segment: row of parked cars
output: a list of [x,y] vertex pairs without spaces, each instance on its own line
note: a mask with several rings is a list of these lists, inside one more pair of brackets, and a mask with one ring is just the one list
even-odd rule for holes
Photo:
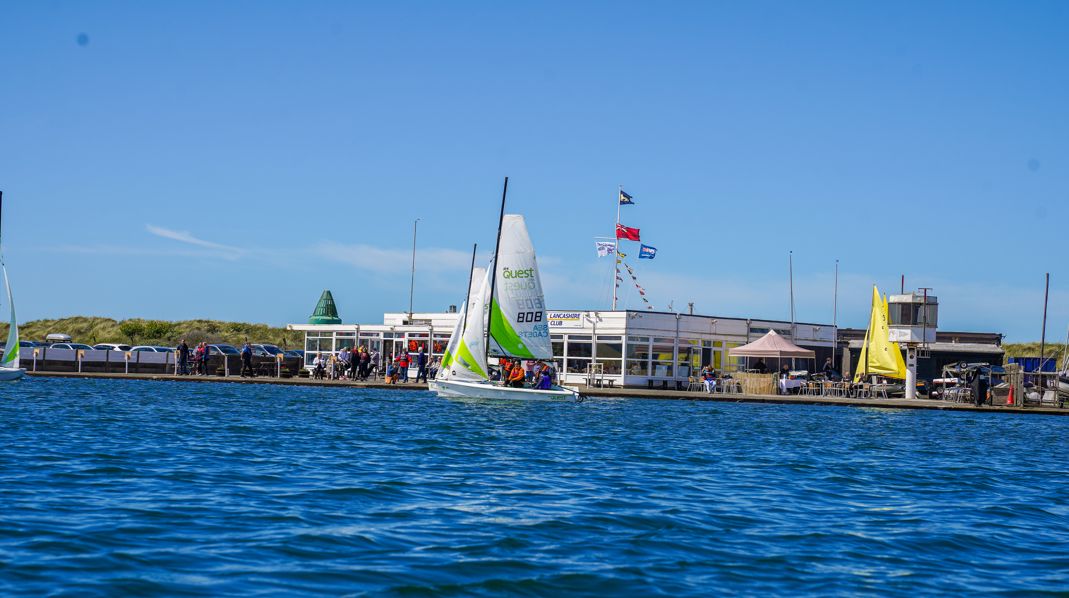
[[[153,345],[133,345],[118,343],[100,343],[93,345],[71,342],[69,335],[49,334],[44,342],[21,340],[19,344],[21,348],[45,348],[79,350],[100,350],[126,352],[139,352],[172,353],[176,351],[176,347],[172,347]],[[277,359],[278,355],[304,359],[304,350],[284,350],[272,344],[260,343],[251,345],[254,357],[264,357]],[[219,355],[240,356],[240,349],[228,344],[208,344],[210,355]],[[4,343],[0,342],[0,350],[4,349]],[[190,347],[191,353],[196,347]]]

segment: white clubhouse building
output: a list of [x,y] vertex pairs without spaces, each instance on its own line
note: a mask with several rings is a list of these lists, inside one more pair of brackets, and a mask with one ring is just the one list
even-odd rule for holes
[[[686,383],[689,376],[695,376],[705,364],[723,371],[732,371],[745,367],[741,359],[729,357],[726,350],[757,339],[772,329],[798,345],[816,352],[816,365],[799,363],[798,368],[817,369],[831,355],[837,338],[836,328],[832,325],[631,310],[603,311],[547,311],[555,360],[564,383],[583,383],[594,377],[601,383],[611,383],[617,386],[672,387]],[[382,324],[290,324],[288,329],[305,332],[306,365],[320,354],[335,354],[344,347],[364,346],[379,351],[384,358],[405,350],[416,351],[421,344],[427,347],[432,356],[440,357],[460,314],[453,313],[385,313]]]

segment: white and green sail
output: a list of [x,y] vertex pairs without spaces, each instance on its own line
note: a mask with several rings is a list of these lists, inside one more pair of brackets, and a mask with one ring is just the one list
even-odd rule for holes
[[491,309],[493,313],[490,319],[489,353],[494,356],[525,359],[552,360],[552,347],[546,315],[544,296],[533,246],[529,237],[523,215],[507,214],[503,217],[500,235],[498,255],[495,260],[496,278]]
[[[472,270],[471,283],[466,302],[462,307],[439,369],[438,379],[446,380],[456,375],[461,378],[478,377],[470,366],[474,359],[468,346],[464,341],[466,329],[473,327],[473,334],[477,334],[480,340],[484,334],[485,322],[477,316],[473,317],[473,313],[483,315],[483,309],[480,305],[477,311],[473,310],[473,305],[482,288],[486,283],[486,269],[477,267]],[[477,361],[475,364],[481,372],[485,372],[485,368],[480,366]],[[462,355],[461,361],[457,359],[458,355]],[[468,372],[472,376],[464,376]]]
[[484,270],[477,290],[471,293],[463,332],[454,357],[453,366],[450,370],[451,377],[463,380],[488,380],[485,346],[486,323],[487,307],[489,296],[490,278],[488,272]]
[[9,330],[3,355],[0,359],[0,367],[18,368],[20,364],[20,351],[19,336],[11,287],[8,278],[6,267],[3,262],[2,258],[0,258],[0,270],[2,270],[5,287],[7,291],[7,295],[10,314],[10,321]]

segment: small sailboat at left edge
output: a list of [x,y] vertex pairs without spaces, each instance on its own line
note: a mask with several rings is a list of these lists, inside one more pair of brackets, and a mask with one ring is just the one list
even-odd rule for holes
[[[0,265],[7,294],[10,319],[10,325],[5,346],[0,361],[0,381],[8,381],[17,380],[23,377],[25,373],[25,369],[19,367],[20,363],[20,343],[12,292],[2,253],[2,228],[0,228]],[[0,192],[0,222],[2,222],[2,207],[3,199],[2,192]]]

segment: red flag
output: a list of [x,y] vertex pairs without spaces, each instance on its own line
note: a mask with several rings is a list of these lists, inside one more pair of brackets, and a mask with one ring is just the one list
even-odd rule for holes
[[616,237],[619,239],[625,239],[633,241],[640,241],[640,232],[638,228],[633,228],[618,224],[616,230]]

